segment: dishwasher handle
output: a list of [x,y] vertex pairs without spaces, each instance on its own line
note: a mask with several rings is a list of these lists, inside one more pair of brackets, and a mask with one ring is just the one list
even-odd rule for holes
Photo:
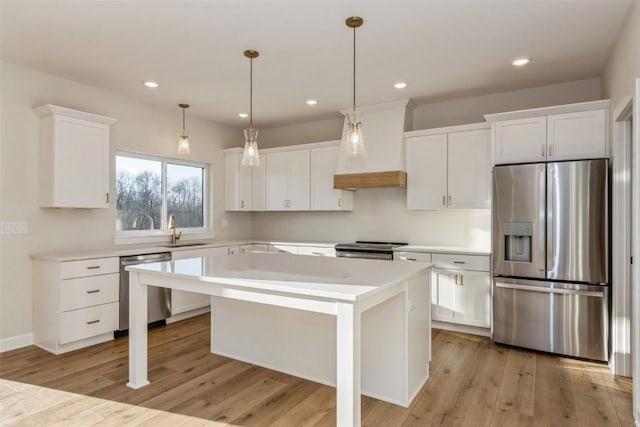
[[571,295],[588,296],[602,298],[604,297],[604,292],[590,291],[585,291],[565,289],[561,289],[549,288],[525,285],[515,284],[508,284],[497,282],[496,281],[495,286],[499,288],[528,291],[544,293],[565,294]]

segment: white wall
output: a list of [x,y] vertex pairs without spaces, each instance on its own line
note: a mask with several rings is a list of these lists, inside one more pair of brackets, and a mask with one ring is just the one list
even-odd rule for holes
[[[24,235],[3,235],[0,244],[0,339],[31,333],[31,253],[112,247],[114,243],[115,225],[115,203],[108,209],[83,210],[79,209],[41,209],[38,205],[38,153],[39,119],[32,111],[34,107],[49,103],[115,118],[119,120],[112,128],[111,139],[112,176],[111,192],[115,193],[115,173],[114,153],[119,149],[176,158],[177,138],[181,128],[181,113],[177,104],[162,110],[123,96],[8,63],[1,63],[1,154],[0,221],[28,221],[29,233]],[[251,214],[237,215],[226,218],[228,225],[223,228],[224,208],[224,161],[222,148],[239,145],[242,140],[240,131],[188,115],[187,123],[190,130],[191,154],[187,159],[211,164],[213,178],[214,210],[213,215],[216,238],[249,238]]]
[[[490,249],[490,212],[481,210],[423,211],[407,211],[406,206],[406,190],[394,188],[358,189],[354,195],[354,212],[294,212],[278,213],[270,212],[254,213],[252,221],[252,237],[263,238],[328,241],[380,240],[403,241],[415,244],[469,246]],[[485,121],[483,114],[595,100],[600,99],[600,79],[591,79],[547,86],[434,103],[417,105],[413,114],[413,130]],[[285,126],[263,130],[259,145],[263,148],[339,139],[342,131],[342,119],[338,117],[292,126]]]

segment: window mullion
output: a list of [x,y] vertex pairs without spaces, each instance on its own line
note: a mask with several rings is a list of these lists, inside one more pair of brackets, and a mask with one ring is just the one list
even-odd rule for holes
[[168,215],[167,210],[168,206],[167,201],[167,162],[162,160],[162,180],[161,178],[162,186],[162,219],[161,230],[166,230],[168,219]]

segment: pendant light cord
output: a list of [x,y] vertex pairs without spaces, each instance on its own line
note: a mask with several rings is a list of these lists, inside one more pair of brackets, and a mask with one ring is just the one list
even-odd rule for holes
[[[355,115],[356,109],[356,27],[353,27],[353,112]],[[354,119],[355,121],[355,116]]]
[[250,58],[250,112],[249,116],[250,120],[250,129],[252,129],[252,66],[253,58]]
[[182,107],[183,113],[183,136],[185,133],[185,107]]

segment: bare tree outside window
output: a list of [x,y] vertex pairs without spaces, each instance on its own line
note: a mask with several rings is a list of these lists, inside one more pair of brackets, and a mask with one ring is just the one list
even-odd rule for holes
[[[166,219],[171,214],[176,214],[176,224],[178,228],[204,228],[204,191],[205,167],[173,163],[162,160],[149,159],[123,155],[116,155],[116,231],[162,230],[166,228]],[[165,174],[166,190],[162,186],[164,173]],[[168,212],[163,212],[164,205]]]

